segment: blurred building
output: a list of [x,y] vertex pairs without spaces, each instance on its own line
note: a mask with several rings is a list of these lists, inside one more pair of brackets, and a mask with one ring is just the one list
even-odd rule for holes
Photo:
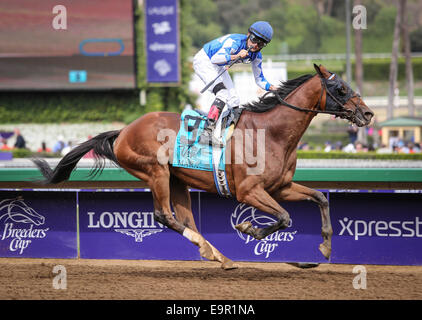
[[421,143],[422,133],[422,117],[398,117],[379,123],[382,129],[382,144],[387,146],[390,144],[390,140],[394,139],[403,141],[408,142]]

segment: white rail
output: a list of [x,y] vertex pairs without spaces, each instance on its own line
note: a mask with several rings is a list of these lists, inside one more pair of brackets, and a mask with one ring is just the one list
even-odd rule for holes
[[[311,61],[318,60],[346,60],[346,54],[339,53],[333,54],[319,54],[292,54],[270,55],[265,55],[265,58],[275,61],[294,61],[307,60]],[[391,53],[363,53],[363,59],[384,59],[391,58]],[[411,54],[411,58],[422,57],[422,52],[415,52]],[[351,59],[355,59],[355,55],[353,52],[350,56]],[[402,53],[398,57],[403,57]]]

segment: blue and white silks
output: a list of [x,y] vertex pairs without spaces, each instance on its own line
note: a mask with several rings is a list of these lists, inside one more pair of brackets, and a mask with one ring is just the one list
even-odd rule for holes
[[[228,34],[207,43],[202,47],[212,63],[222,66],[228,65],[231,60],[230,55],[234,55],[240,52],[242,49],[247,50],[247,35],[243,34]],[[239,63],[251,63],[252,67],[252,71],[257,85],[264,90],[268,91],[271,85],[266,79],[263,74],[262,67],[262,55],[260,51],[258,52],[249,52],[248,56],[243,59],[239,60]]]

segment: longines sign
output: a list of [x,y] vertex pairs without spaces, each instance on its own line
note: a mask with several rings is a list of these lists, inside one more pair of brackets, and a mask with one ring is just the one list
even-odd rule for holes
[[166,259],[199,260],[200,256],[196,247],[176,232],[155,221],[153,213],[153,204],[150,192],[142,192],[114,193],[110,192],[98,193],[90,193],[84,192],[79,194],[80,233],[81,253],[81,258],[140,259]]

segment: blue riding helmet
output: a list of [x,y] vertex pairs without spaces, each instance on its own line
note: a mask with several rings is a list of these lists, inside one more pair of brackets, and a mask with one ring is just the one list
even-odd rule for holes
[[268,44],[272,39],[273,33],[273,29],[269,23],[265,21],[258,21],[254,23],[253,23],[248,30],[250,32],[266,41]]

